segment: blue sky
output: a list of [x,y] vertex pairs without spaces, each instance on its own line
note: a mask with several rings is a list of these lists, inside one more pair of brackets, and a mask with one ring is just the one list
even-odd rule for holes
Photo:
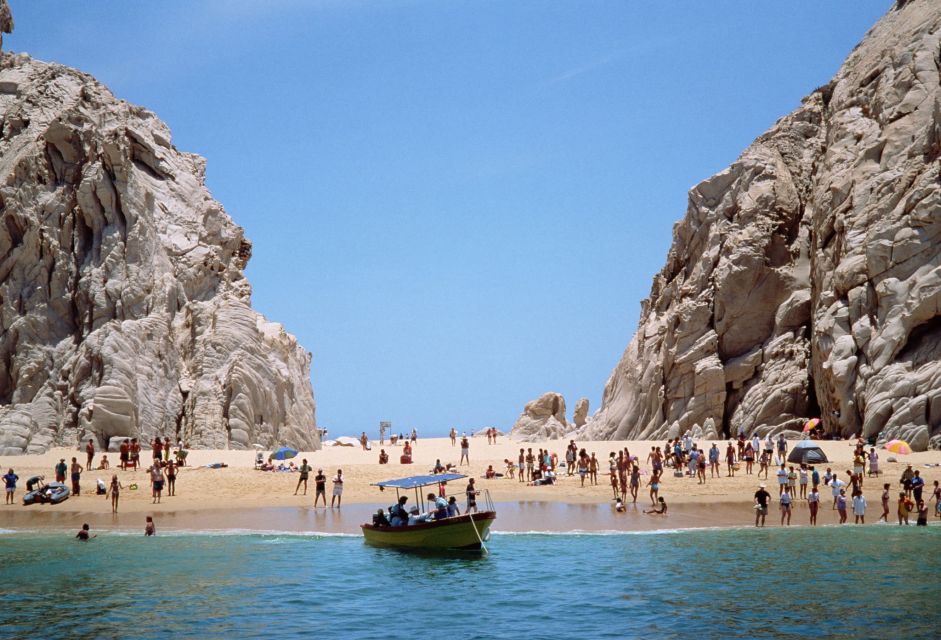
[[563,392],[570,408],[584,395],[596,410],[604,384],[636,328],[640,303],[664,262],[674,222],[684,216],[687,189],[730,164],[748,144],[833,75],[846,55],[891,4],[888,0],[847,2],[675,2],[362,0],[166,0],[161,2],[10,0],[17,28],[4,47],[79,68],[105,83],[117,96],[150,108],[171,127],[175,146],[208,158],[207,185],[255,245],[248,271],[255,308],[287,327],[313,355],[312,373],[319,423],[336,435],[375,429],[379,419],[427,434],[512,424],[526,402],[549,390]]

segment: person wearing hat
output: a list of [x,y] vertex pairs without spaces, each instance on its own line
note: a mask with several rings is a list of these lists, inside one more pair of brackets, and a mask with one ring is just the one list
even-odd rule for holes
[[54,467],[56,482],[64,483],[66,478],[66,474],[68,470],[68,466],[66,463],[64,458],[61,458],[59,463]]
[[765,519],[767,515],[769,502],[771,497],[770,493],[766,491],[766,487],[765,483],[760,483],[758,491],[754,493],[756,515],[755,526],[765,526]]

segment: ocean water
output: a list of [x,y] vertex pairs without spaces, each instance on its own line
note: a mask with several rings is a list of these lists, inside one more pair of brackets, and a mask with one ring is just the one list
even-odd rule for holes
[[941,638],[941,527],[846,526],[818,528],[698,530],[635,534],[493,534],[487,554],[417,555],[365,546],[359,536],[237,533],[162,533],[153,539],[130,533],[102,532],[87,544],[73,540],[70,532],[6,532],[0,536],[0,636],[7,638],[404,638],[427,637],[478,638],[747,638],[770,637]]

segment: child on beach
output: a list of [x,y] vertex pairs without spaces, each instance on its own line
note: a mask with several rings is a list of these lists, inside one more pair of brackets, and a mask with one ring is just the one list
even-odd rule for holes
[[666,515],[667,511],[667,505],[663,497],[658,497],[658,503],[653,509],[644,511],[644,514],[653,515]]
[[155,524],[151,516],[146,516],[145,532],[145,536],[149,537],[150,536],[154,536],[156,533],[156,529]]

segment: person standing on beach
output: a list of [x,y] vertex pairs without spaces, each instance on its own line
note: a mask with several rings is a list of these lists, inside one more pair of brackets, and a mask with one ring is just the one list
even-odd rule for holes
[[325,486],[327,478],[324,474],[322,469],[318,469],[317,474],[314,479],[315,481],[315,497],[314,506],[316,507],[320,498],[323,498],[323,505],[326,509]]
[[890,509],[890,483],[884,483],[883,488],[883,492],[881,498],[883,512],[880,517],[879,521],[883,521],[887,522]]
[[785,465],[781,464],[779,469],[776,473],[779,489],[779,496],[783,493],[786,488],[788,481],[788,474]]
[[770,433],[766,435],[764,443],[764,450],[767,454],[768,459],[768,463],[770,466],[773,455],[774,447],[774,442]]
[[531,482],[533,478],[533,474],[534,468],[535,458],[531,448],[527,448],[527,452],[525,457],[526,463],[526,468],[527,482]]
[[909,515],[913,505],[911,500],[904,491],[899,494],[897,509],[899,525],[909,525]]
[[85,468],[90,470],[93,469],[93,461],[95,454],[94,438],[89,438],[88,442],[86,446],[86,452],[87,460]]
[[594,452],[593,452],[589,460],[589,476],[591,485],[598,485],[598,461]]
[[820,499],[820,495],[818,490],[817,485],[813,485],[811,490],[807,497],[808,504],[810,515],[810,523],[812,526],[816,526]]
[[640,476],[640,471],[638,465],[634,464],[633,463],[630,475],[630,493],[632,497],[632,502],[636,504],[637,500]]
[[76,496],[80,496],[80,479],[83,468],[77,461],[78,460],[73,456],[70,469],[72,488],[72,494]]
[[130,463],[134,466],[135,470],[139,468],[140,464],[140,456],[141,446],[137,439],[138,438],[132,438],[129,448],[130,458]]
[[450,438],[452,446],[456,446],[456,442],[457,432],[456,428],[452,427],[450,431]]
[[525,452],[523,448],[520,448],[518,458],[518,472],[519,482],[525,482]]
[[163,458],[165,462],[170,462],[171,459],[170,454],[171,446],[171,442],[169,437],[164,437],[163,447],[164,451],[164,458]]
[[861,492],[853,496],[852,500],[855,522],[855,524],[865,524],[866,499]]
[[69,468],[63,457],[55,467],[54,470],[56,481],[60,483],[65,483],[66,479],[66,475]]
[[118,479],[118,475],[114,473],[109,487],[106,493],[106,499],[110,496],[112,507],[112,513],[117,513],[118,509],[120,490],[123,488]]
[[719,463],[721,453],[714,442],[708,453],[711,477],[721,477],[721,473]]
[[789,488],[785,487],[784,491],[780,494],[781,525],[784,526],[786,521],[787,526],[789,526],[792,513],[792,497]]
[[651,474],[651,478],[647,484],[650,488],[650,496],[652,505],[656,506],[659,494],[660,482],[659,472],[655,471]]
[[768,513],[768,508],[771,497],[770,493],[766,491],[766,485],[762,482],[754,495],[756,516],[755,523],[756,527],[765,527],[765,520]]
[[175,481],[177,476],[178,468],[176,464],[172,460],[168,460],[165,470],[167,485],[168,496],[175,496]]
[[126,470],[128,465],[129,459],[129,444],[127,439],[124,439],[121,443],[119,449],[119,453],[120,467],[122,470]]
[[920,476],[920,470],[915,470],[911,480],[912,496],[916,504],[922,501],[922,496],[925,483],[924,479]]
[[839,516],[839,524],[844,524],[847,519],[847,501],[844,489],[840,489],[839,494],[837,497],[837,509]]
[[411,441],[413,444],[417,444],[418,437],[417,434],[417,430],[418,429],[414,428],[411,431]]
[[466,462],[469,466],[469,443],[468,439],[465,434],[461,440],[461,456],[459,464],[463,464]]
[[923,500],[918,500],[916,507],[917,513],[916,526],[927,526],[928,514],[928,508],[926,504]]
[[734,477],[735,449],[731,441],[729,441],[726,451],[727,471],[727,477]]
[[152,486],[152,504],[160,503],[164,482],[164,476],[163,471],[158,461],[154,461],[153,465],[148,469]]
[[152,516],[146,516],[145,525],[145,537],[156,536],[156,528]]
[[801,464],[799,471],[800,494],[799,498],[807,500],[807,489],[809,478],[808,470],[805,464]]
[[308,484],[309,473],[312,471],[312,467],[308,465],[307,459],[302,459],[302,464],[299,469],[300,475],[294,494],[296,496],[302,482],[304,486],[304,491],[303,495],[306,495]]
[[9,468],[8,472],[2,477],[5,485],[5,504],[14,504],[14,495],[18,478],[18,477],[14,472],[14,468]]
[[342,469],[338,469],[337,474],[333,479],[333,493],[331,501],[331,508],[333,508],[335,503],[337,508],[340,508],[342,499],[343,486]]
[[621,493],[619,489],[619,481],[618,474],[616,468],[611,468],[609,472],[610,476],[610,483],[612,488],[614,500],[621,500]]
[[786,456],[788,448],[788,444],[783,433],[778,436],[779,438],[777,444],[779,464],[784,464],[786,461]]
[[475,486],[475,479],[471,477],[466,488],[466,506],[465,515],[472,511],[476,513],[478,511],[476,501],[476,497],[479,493]]

